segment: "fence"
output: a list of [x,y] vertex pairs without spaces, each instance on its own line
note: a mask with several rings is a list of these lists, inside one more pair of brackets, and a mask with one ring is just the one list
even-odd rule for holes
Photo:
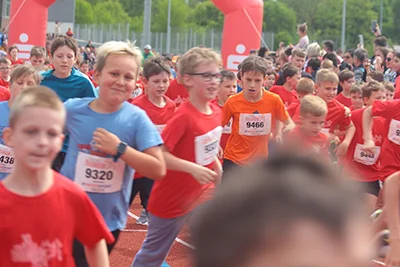
[[[99,45],[105,42],[113,40],[118,41],[124,41],[128,40],[132,42],[136,42],[136,46],[143,47],[148,44],[143,42],[143,33],[137,33],[131,29],[130,24],[118,24],[114,25],[110,24],[106,25],[104,24],[100,25],[76,24],[74,28],[74,36],[79,40],[91,40],[94,45]],[[212,29],[200,31],[190,28],[186,30],[178,29],[172,29],[171,36],[170,53],[176,54],[183,53],[192,47],[200,45],[210,47],[217,51],[221,51],[222,37],[222,29]],[[150,33],[150,44],[152,48],[161,53],[167,52],[167,34],[162,32],[157,32],[153,33]],[[270,32],[264,32],[262,35],[265,42],[270,48],[274,48],[274,33]]]

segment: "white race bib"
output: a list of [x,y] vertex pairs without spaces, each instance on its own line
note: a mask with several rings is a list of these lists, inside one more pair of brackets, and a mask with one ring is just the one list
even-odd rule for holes
[[14,161],[14,157],[12,149],[6,146],[0,144],[0,173],[11,173],[11,171],[13,167]]
[[79,151],[77,159],[77,163],[75,171],[75,182],[81,186],[86,192],[99,193],[112,193],[121,190],[123,182],[125,163],[120,159],[115,163],[112,158],[105,158],[97,156],[86,154]]
[[142,88],[138,88],[134,90],[131,94],[131,99],[134,99],[139,96],[142,95],[143,91]]
[[239,121],[239,135],[252,136],[269,135],[271,131],[271,114],[269,113],[267,114],[240,114]]
[[380,154],[381,149],[380,146],[376,146],[375,149],[375,153],[372,154],[364,151],[362,149],[362,144],[357,144],[356,147],[354,154],[354,159],[355,161],[365,165],[371,165],[375,164]]
[[196,163],[200,165],[205,166],[213,162],[218,154],[219,148],[220,139],[222,134],[222,128],[223,127],[219,126],[211,131],[203,135],[195,137],[195,155]]
[[323,128],[322,127],[321,132],[328,136],[329,134],[330,129],[328,128]]
[[166,126],[166,124],[162,125],[155,125],[159,133],[161,134]]
[[222,132],[224,134],[231,134],[232,132],[232,123],[233,119],[231,118],[226,126],[223,127]]
[[400,145],[400,121],[392,119],[390,123],[388,135],[388,139],[394,143],[398,145]]

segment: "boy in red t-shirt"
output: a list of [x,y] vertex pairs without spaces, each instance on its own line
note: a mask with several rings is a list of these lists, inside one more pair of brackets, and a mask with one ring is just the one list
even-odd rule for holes
[[220,70],[221,62],[219,55],[211,49],[196,47],[188,51],[179,61],[179,68],[181,79],[189,94],[189,100],[183,103],[179,108],[172,119],[168,121],[167,125],[162,134],[164,142],[164,155],[168,170],[166,176],[161,180],[155,181],[148,204],[149,223],[147,236],[133,262],[131,267],[155,266],[161,266],[178,234],[185,223],[191,211],[198,205],[208,200],[215,186],[214,183],[218,183],[222,174],[221,164],[217,157],[220,139],[222,133],[220,109],[209,102],[217,96],[218,88],[221,78]]
[[[237,93],[237,85],[236,76],[232,71],[226,70],[221,71],[222,76],[220,85],[219,86],[219,91],[218,96],[215,100],[211,101],[217,106],[221,108],[221,112],[223,106],[229,97]],[[220,145],[223,151],[230,136],[232,131],[232,126],[231,121],[224,127],[223,128],[222,135]]]
[[343,70],[339,75],[339,84],[342,89],[342,92],[338,94],[335,98],[337,101],[345,106],[350,108],[352,105],[351,100],[350,91],[355,82],[354,75],[354,73],[348,70]]
[[[167,63],[162,58],[156,57],[152,57],[145,61],[143,68],[143,81],[148,92],[139,96],[132,101],[132,103],[144,110],[155,125],[160,133],[161,134],[167,123],[174,115],[176,107],[175,103],[169,98],[165,94],[168,89],[170,81],[170,69]],[[135,173],[130,200],[130,205],[131,205],[137,193],[139,193],[143,209],[139,218],[136,222],[137,224],[146,225],[148,224],[147,205],[154,180],[144,177],[139,173]]]
[[352,106],[351,104],[350,111],[362,109],[364,107],[364,103],[362,87],[360,84],[357,84],[353,85],[350,91],[350,95]]
[[308,78],[301,78],[298,82],[296,87],[296,91],[298,98],[293,102],[291,104],[287,109],[287,111],[290,117],[293,118],[302,98],[308,95],[313,95],[314,93],[314,81]]
[[293,145],[302,146],[303,148],[301,151],[314,154],[323,159],[328,159],[329,151],[329,147],[328,136],[321,131],[324,125],[328,110],[326,102],[318,96],[308,95],[301,100],[300,109],[300,116],[301,124],[296,126],[293,130],[286,135],[285,142],[289,144],[293,143]]
[[276,85],[269,89],[269,92],[274,93],[279,95],[282,100],[283,104],[284,103],[286,110],[290,105],[292,103],[299,98],[298,97],[296,93],[296,88],[298,81],[301,77],[300,72],[300,70],[290,64],[288,64],[288,65],[284,67],[282,74],[283,82],[284,80],[284,85],[282,86]]
[[[346,167],[350,169],[353,173],[352,177],[361,183],[365,193],[366,193],[367,207],[370,213],[374,211],[379,193],[380,189],[379,181],[381,177],[380,168],[380,160],[381,148],[385,134],[384,123],[385,125],[385,119],[381,117],[374,117],[373,122],[373,139],[375,143],[375,153],[368,153],[362,149],[363,139],[362,116],[365,109],[360,109],[352,111],[351,116],[352,121],[355,127],[355,134],[350,144],[346,155],[343,159]],[[379,82],[372,81],[365,85],[362,90],[362,96],[367,108],[371,106],[375,100],[381,100],[385,98],[385,93],[384,88]]]
[[74,237],[85,245],[87,258],[90,266],[109,266],[106,242],[112,243],[114,238],[108,229],[100,213],[92,202],[82,189],[66,178],[52,171],[51,164],[61,148],[64,137],[63,131],[66,114],[62,103],[54,92],[45,87],[30,87],[21,92],[13,104],[10,115],[10,127],[3,130],[3,138],[8,146],[13,148],[13,157],[14,165],[10,175],[5,178],[0,184],[0,235],[2,239],[0,246],[0,255],[2,266],[75,266],[72,249]]
[[9,88],[10,75],[11,69],[11,63],[9,59],[5,58],[0,58],[0,86],[7,87],[5,88]]
[[166,94],[170,99],[174,101],[177,106],[178,107],[187,100],[189,96],[188,91],[183,83],[183,81],[180,74],[179,65],[180,57],[177,63],[177,68],[176,66],[177,75],[176,79],[172,80]]

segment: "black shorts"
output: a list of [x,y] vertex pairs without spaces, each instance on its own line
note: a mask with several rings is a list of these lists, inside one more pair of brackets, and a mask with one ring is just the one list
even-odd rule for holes
[[379,193],[381,189],[380,184],[378,179],[377,181],[369,182],[365,182],[357,181],[362,187],[363,191],[366,193],[371,194],[377,197],[379,196]]

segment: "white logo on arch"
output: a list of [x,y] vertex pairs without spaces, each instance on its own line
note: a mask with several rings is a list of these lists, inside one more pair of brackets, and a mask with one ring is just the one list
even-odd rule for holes
[[16,45],[18,48],[19,49],[18,58],[25,60],[29,59],[30,55],[30,52],[33,47],[33,45],[27,43],[29,40],[29,35],[25,33],[21,33],[19,37],[19,41],[22,43],[17,43]]
[[229,55],[227,59],[227,69],[237,73],[238,69],[238,65],[246,59],[247,57],[247,56],[243,54],[245,53],[246,49],[245,45],[242,44],[238,44],[236,47],[236,54]]

